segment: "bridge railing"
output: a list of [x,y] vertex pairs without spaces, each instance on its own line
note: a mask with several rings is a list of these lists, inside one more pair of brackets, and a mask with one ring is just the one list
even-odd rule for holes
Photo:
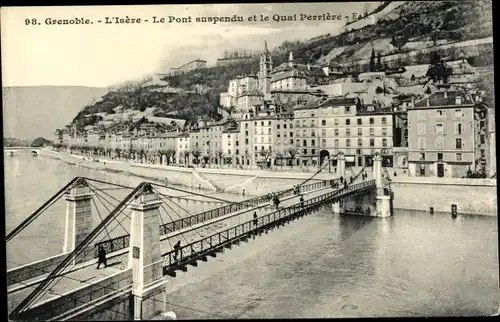
[[[187,227],[232,213],[268,202],[268,196],[260,196],[247,200],[220,207],[184,218],[179,219],[162,225],[159,227],[160,231],[160,235],[165,235],[169,233],[177,231]],[[107,253],[117,251],[129,247],[130,235],[127,234],[108,240],[96,243],[93,250],[91,248],[88,252],[93,252],[93,255],[89,255],[86,251],[84,256],[93,256],[93,258],[97,258],[99,245],[103,247]],[[301,191],[306,192],[323,188],[329,186],[329,180],[323,180],[323,181],[311,183],[303,186],[301,186]],[[294,188],[290,188],[277,193],[278,196],[282,198],[292,196],[294,192]]]
[[[229,214],[238,211],[260,205],[269,201],[268,196],[264,195],[240,202],[220,207],[184,218],[179,219],[162,225],[160,227],[160,235],[164,235],[193,225]],[[330,184],[328,180],[321,180],[323,181],[311,183],[300,187],[302,192],[306,192],[326,187]],[[294,192],[294,188],[291,188],[275,193],[281,198],[292,196]]]
[[316,209],[328,202],[334,201],[352,193],[360,193],[365,190],[373,187],[375,183],[374,179],[347,186],[341,189],[321,195],[306,201],[302,205],[298,204],[275,211],[258,218],[256,222],[252,220],[245,222],[228,229],[216,233],[186,245],[182,246],[177,250],[172,250],[161,255],[165,272],[171,271],[175,269],[214,251],[216,249],[243,238],[254,232],[270,226],[282,221],[311,210]]

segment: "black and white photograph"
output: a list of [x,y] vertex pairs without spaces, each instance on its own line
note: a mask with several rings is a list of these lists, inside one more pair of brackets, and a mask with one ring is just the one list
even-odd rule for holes
[[497,316],[500,308],[492,0],[462,0],[458,1],[403,1],[216,4],[53,6],[9,6],[0,8],[4,165],[7,317],[11,321],[79,321],[426,317]]

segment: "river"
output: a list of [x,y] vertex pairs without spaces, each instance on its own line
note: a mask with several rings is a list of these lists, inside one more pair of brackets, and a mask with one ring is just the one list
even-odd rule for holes
[[[489,216],[460,216],[453,220],[450,215],[398,210],[392,218],[372,218],[335,215],[327,208],[241,246],[241,251],[231,250],[211,262],[205,263],[182,274],[174,281],[168,298],[179,318],[267,318],[405,316],[489,315],[497,312],[499,305],[498,218]],[[42,157],[33,157],[23,152],[13,157],[5,156],[6,228],[10,231],[75,176],[83,176],[133,186],[144,179],[80,168]],[[48,215],[42,216],[7,245],[7,264],[11,267],[58,253],[62,248],[64,217],[63,208]],[[218,196],[229,199],[228,194]]]

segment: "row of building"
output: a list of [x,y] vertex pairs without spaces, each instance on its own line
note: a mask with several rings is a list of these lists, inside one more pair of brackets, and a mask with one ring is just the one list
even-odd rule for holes
[[[183,132],[156,133],[140,130],[122,134],[90,134],[79,136],[60,133],[57,140],[65,144],[99,146],[111,149],[129,150],[134,149],[172,151],[175,163],[185,163],[200,160],[204,163],[232,165],[238,167],[267,167],[271,165],[319,166],[329,162],[335,167],[337,154],[341,152],[345,155],[347,166],[371,166],[373,153],[378,152],[383,156],[383,166],[407,168],[410,176],[464,177],[468,171],[482,171],[489,174],[496,173],[494,120],[493,109],[482,102],[478,91],[459,87],[442,86],[432,93],[411,98],[389,105],[378,102],[366,102],[354,93],[367,84],[353,83],[349,94],[341,96],[315,89],[308,84],[308,79],[331,81],[344,76],[346,71],[339,65],[334,63],[318,66],[295,64],[291,52],[288,62],[273,68],[271,55],[266,45],[260,59],[260,69],[258,75],[239,76],[229,82],[228,91],[221,94],[221,114],[225,117],[217,122],[201,117],[196,125]],[[335,83],[326,86],[329,90]]]

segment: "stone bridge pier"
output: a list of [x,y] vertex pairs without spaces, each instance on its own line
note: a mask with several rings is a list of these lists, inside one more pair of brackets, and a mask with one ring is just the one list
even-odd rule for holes
[[[80,179],[71,190],[64,197],[67,203],[65,227],[65,233],[63,249],[63,254],[68,254],[72,252],[78,244],[84,240],[90,233],[92,229],[92,223],[91,202],[93,195],[87,183],[82,179]],[[73,264],[77,264],[85,261],[86,257],[84,252],[83,252],[75,258]],[[92,256],[94,253],[88,253]]]
[[130,207],[133,211],[131,221],[130,240],[129,263],[129,268],[132,268],[133,281],[132,294],[132,311],[134,320],[148,320],[158,314],[166,311],[166,286],[167,282],[163,276],[163,270],[161,258],[160,241],[160,233],[158,228],[160,225],[160,217],[159,208],[162,202],[154,192],[149,184],[146,184],[141,195],[131,203]]
[[[332,204],[332,212],[340,214],[352,214],[382,217],[388,217],[392,215],[391,210],[391,196],[389,190],[384,188],[382,177],[382,157],[379,153],[375,153],[373,160],[373,171],[375,182],[373,189],[366,190],[358,194],[355,193]],[[338,174],[342,176],[345,171],[345,164],[341,158],[339,158],[338,167],[339,171],[344,170]]]

